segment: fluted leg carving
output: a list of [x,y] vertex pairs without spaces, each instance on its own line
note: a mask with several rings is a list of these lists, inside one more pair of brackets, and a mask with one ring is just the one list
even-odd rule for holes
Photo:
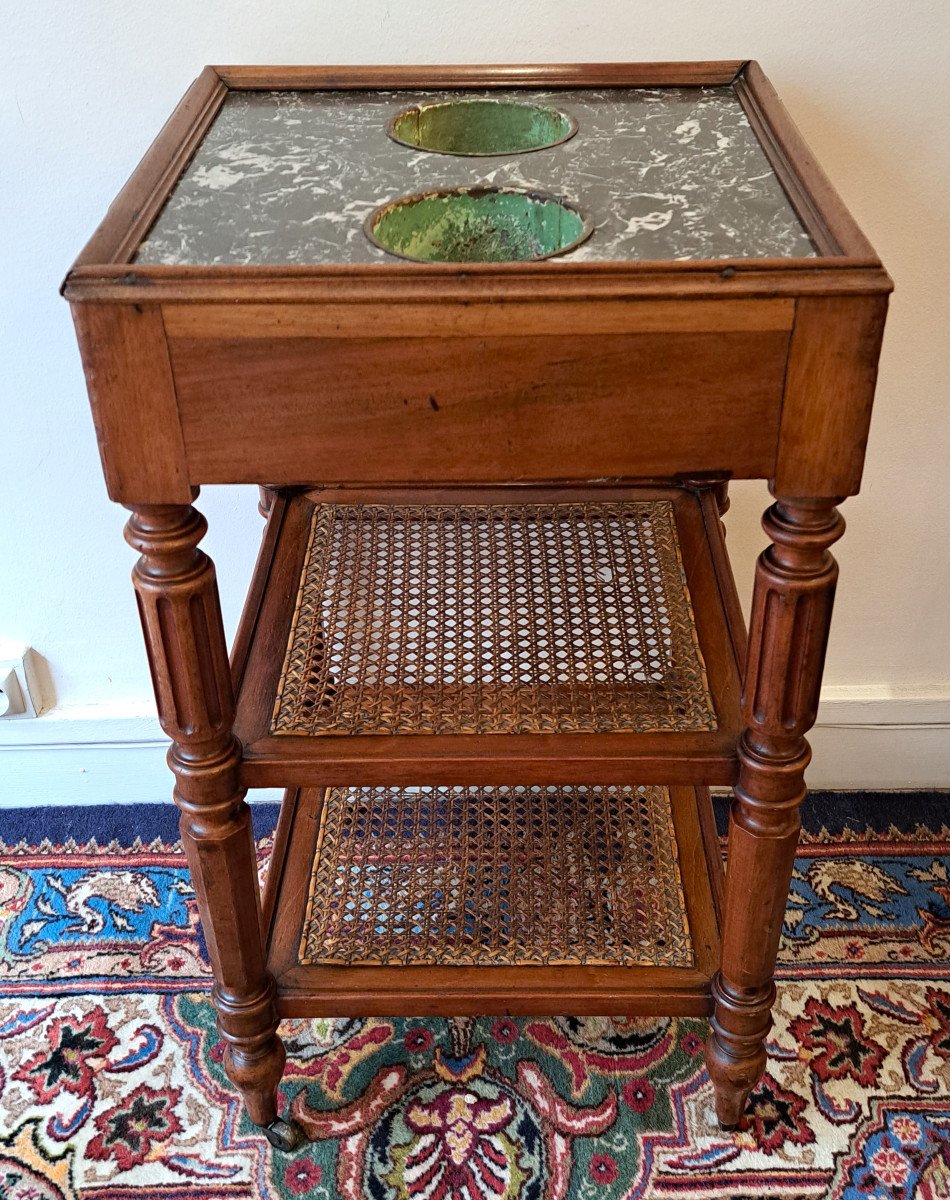
[[276,1119],[275,1092],[283,1071],[285,1053],[278,1036],[273,982],[266,971],[256,859],[249,812],[240,780],[241,749],[232,731],[235,706],[213,563],[197,546],[207,529],[205,519],[191,506],[135,506],[126,529],[126,539],[140,554],[133,575],[161,724],[173,743],[167,758],[176,778],[174,797],[181,813],[180,826],[214,973],[213,995],[221,1035],[226,1044],[225,1065],[229,1078],[241,1092],[253,1123],[269,1127]]
[[772,543],[758,559],[742,703],[746,728],[739,745],[739,777],[731,810],[721,970],[713,981],[715,1008],[705,1059],[715,1088],[717,1116],[723,1128],[736,1126],[748,1096],[764,1071],[774,992],[773,975],[800,826],[799,808],[805,793],[803,775],[811,754],[805,735],[815,720],[838,566],[828,549],[845,531],[833,499],[779,499],[765,514],[763,525]]

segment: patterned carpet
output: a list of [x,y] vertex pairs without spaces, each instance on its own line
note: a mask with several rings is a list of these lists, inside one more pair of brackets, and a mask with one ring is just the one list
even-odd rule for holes
[[[704,1022],[693,1020],[359,1020],[287,1022],[286,1103],[313,1140],[293,1156],[278,1154],[248,1124],[224,1077],[207,991],[208,971],[170,806],[0,812],[0,1199],[9,1200],[323,1197],[330,1200],[618,1200],[629,1197],[846,1197],[850,1200],[946,1200],[950,1193],[950,818],[946,796],[812,796],[783,946],[769,1070],[738,1133],[723,1136],[711,1120],[711,1094],[701,1059]],[[276,815],[273,806],[255,809],[263,867]]]

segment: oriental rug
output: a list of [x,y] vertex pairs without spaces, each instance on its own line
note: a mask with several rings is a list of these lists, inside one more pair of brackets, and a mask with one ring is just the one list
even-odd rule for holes
[[[160,1200],[313,1197],[335,1200],[629,1200],[636,1198],[829,1197],[839,1200],[948,1200],[950,1184],[950,805],[939,795],[833,794],[810,796],[783,941],[768,1070],[737,1133],[718,1132],[702,1058],[703,1020],[558,1018],[443,1020],[361,1019],[287,1022],[284,1103],[312,1139],[292,1156],[276,1152],[248,1122],[225,1078],[208,995],[209,971],[170,805],[0,811],[0,1199],[5,1200]],[[276,809],[261,805],[254,809],[262,871],[270,848]]]

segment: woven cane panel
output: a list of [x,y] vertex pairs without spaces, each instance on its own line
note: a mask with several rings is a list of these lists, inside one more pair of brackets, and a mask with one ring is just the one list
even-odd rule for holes
[[272,722],[272,732],[288,734],[515,733],[714,730],[716,725],[680,558],[672,503],[662,500],[590,503],[447,506],[317,505]]
[[689,967],[693,962],[668,794],[663,787],[442,787],[405,790],[376,787],[328,790],[323,812],[300,951],[301,963],[368,965],[601,965]]

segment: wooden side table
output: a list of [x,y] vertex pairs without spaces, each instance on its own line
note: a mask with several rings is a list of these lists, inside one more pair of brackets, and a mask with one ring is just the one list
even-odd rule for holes
[[[74,314],[109,494],[132,511],[126,538],[139,553],[134,579],[183,834],[211,958],[228,1074],[275,1145],[292,1147],[299,1133],[276,1115],[275,1092],[284,1064],[279,1017],[324,1014],[711,1014],[707,1059],[721,1125],[733,1127],[764,1067],[774,965],[796,842],[837,568],[829,549],[845,528],[835,505],[859,487],[890,279],[810,155],[756,63],[460,68],[207,68],[191,87],[63,284]],[[192,504],[202,483],[262,483],[263,546],[229,664],[212,561],[197,547],[207,526]],[[767,478],[772,490],[747,642],[720,525],[730,478]],[[258,894],[247,788],[287,787],[263,904]],[[727,873],[723,876],[707,787],[733,785]]]

